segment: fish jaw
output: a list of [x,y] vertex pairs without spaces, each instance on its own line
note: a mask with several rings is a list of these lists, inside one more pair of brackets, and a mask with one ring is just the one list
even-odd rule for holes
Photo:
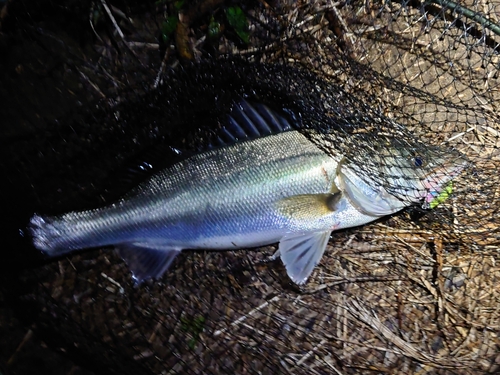
[[461,173],[468,167],[469,163],[464,158],[458,158],[454,164],[447,167],[438,169],[433,172],[426,177],[422,182],[423,185],[426,190],[426,194],[421,195],[423,199],[424,197],[423,208],[429,208],[431,203],[452,181],[456,177]]

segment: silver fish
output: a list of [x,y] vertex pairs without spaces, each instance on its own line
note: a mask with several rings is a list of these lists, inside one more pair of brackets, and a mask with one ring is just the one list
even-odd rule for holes
[[[423,154],[416,156],[411,144],[401,146],[385,145],[373,155],[358,158],[356,164],[335,152],[325,153],[312,140],[323,142],[319,133],[293,131],[282,115],[264,106],[242,101],[228,121],[229,126],[221,131],[228,133],[253,133],[261,136],[251,139],[244,139],[199,153],[157,173],[114,204],[92,210],[67,213],[56,217],[35,215],[31,218],[30,227],[35,247],[50,256],[57,256],[79,249],[114,246],[129,265],[135,281],[160,277],[168,268],[177,254],[184,249],[237,249],[280,243],[276,255],[281,257],[289,277],[297,284],[305,283],[322,257],[332,231],[362,225],[398,211],[407,206],[428,200],[464,168],[466,162],[456,154],[427,146]],[[373,174],[362,173],[359,162],[376,169]],[[381,182],[381,175],[389,176]]]

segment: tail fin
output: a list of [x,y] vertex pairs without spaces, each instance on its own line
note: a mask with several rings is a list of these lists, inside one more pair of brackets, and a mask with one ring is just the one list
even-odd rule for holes
[[27,228],[28,234],[34,247],[49,257],[53,257],[60,256],[72,250],[71,246],[62,246],[63,240],[68,229],[68,228],[64,226],[64,221],[56,216],[43,216],[35,213],[30,219],[29,224]]
[[32,242],[36,249],[41,251],[50,256],[54,254],[53,241],[55,237],[60,236],[56,228],[53,224],[53,220],[49,217],[44,217],[37,214],[34,214],[31,218],[27,229],[32,239]]

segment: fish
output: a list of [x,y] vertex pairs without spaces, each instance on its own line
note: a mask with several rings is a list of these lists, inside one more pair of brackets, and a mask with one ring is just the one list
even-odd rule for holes
[[[35,214],[30,219],[29,230],[34,246],[49,257],[61,256],[77,250],[113,246],[128,265],[137,284],[151,278],[158,279],[164,274],[180,251],[191,249],[224,250],[253,248],[279,243],[274,257],[282,260],[289,278],[298,285],[305,284],[323,256],[332,231],[364,225],[415,204],[427,204],[456,176],[466,167],[466,161],[457,152],[419,143],[388,138],[374,139],[370,147],[350,150],[357,157],[351,158],[336,149],[336,140],[312,129],[297,129],[286,113],[260,102],[239,98],[216,135],[214,144],[157,172],[114,203],[89,210],[69,212],[54,216]],[[328,143],[328,152],[317,145]]]

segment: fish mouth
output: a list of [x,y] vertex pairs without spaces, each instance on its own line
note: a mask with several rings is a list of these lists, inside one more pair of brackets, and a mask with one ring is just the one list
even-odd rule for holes
[[431,172],[424,178],[422,182],[426,192],[424,199],[424,207],[428,207],[431,201],[433,201],[449,184],[457,176],[469,165],[468,161],[461,157],[454,160],[452,165],[443,167],[442,165]]

